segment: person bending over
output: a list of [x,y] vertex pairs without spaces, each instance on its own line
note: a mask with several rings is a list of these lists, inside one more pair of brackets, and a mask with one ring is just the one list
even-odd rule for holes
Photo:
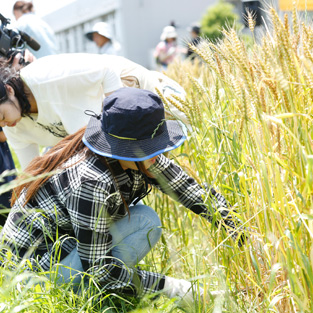
[[[156,92],[157,88],[165,97],[173,93],[184,98],[185,92],[182,87],[164,75],[147,69],[123,57],[111,55],[79,54],[62,54],[49,56],[36,60],[19,71],[9,68],[5,62],[0,63],[0,125],[4,130],[6,136],[16,154],[23,170],[34,157],[39,155],[39,146],[48,147],[53,146],[66,136],[74,133],[82,127],[87,125],[88,117],[83,112],[88,109],[100,114],[104,97],[123,86],[135,87]],[[178,118],[184,119],[184,114],[174,108],[169,111],[175,115],[177,111]]]
[[[222,218],[214,220],[217,226],[221,224],[231,234],[239,246],[243,243],[245,237],[237,227],[238,220],[231,216],[225,198],[211,188],[205,203],[202,197],[206,192],[176,164],[162,154],[180,146],[186,140],[186,127],[178,120],[165,120],[163,103],[157,95],[149,91],[132,88],[120,88],[104,100],[102,115],[86,112],[91,115],[88,126],[65,138],[44,155],[33,160],[25,171],[29,175],[35,176],[53,172],[50,177],[40,177],[33,181],[25,183],[14,190],[12,200],[12,208],[2,232],[2,242],[19,258],[28,258],[32,264],[32,269],[40,268],[44,271],[52,271],[55,262],[62,265],[58,270],[60,282],[68,282],[79,283],[87,272],[105,290],[139,297],[151,293],[163,293],[170,298],[181,298],[183,305],[192,305],[194,297],[193,285],[188,281],[141,269],[135,266],[152,248],[161,237],[161,222],[156,212],[150,207],[139,202],[150,192],[150,186],[155,186],[190,210],[211,222],[218,209]],[[61,251],[57,251],[55,243],[57,234],[62,238]],[[196,291],[202,295],[201,288]]]

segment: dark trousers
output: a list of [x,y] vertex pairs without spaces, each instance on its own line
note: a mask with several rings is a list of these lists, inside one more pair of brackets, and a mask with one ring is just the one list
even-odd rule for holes
[[[14,170],[15,168],[11,153],[8,146],[7,142],[0,142],[0,173],[2,174],[4,171],[9,170]],[[7,192],[0,195],[0,225],[2,225],[3,226],[6,220],[8,213],[2,213],[3,209],[7,209],[11,207],[10,206],[11,191]],[[15,175],[9,175],[11,176],[6,176],[2,178],[0,182],[0,186],[5,184],[15,179]]]

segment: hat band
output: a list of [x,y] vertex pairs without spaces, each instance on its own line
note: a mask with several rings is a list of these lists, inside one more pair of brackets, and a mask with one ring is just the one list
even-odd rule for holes
[[135,138],[122,137],[120,136],[114,135],[110,133],[109,134],[109,135],[119,139],[126,140],[138,140]]

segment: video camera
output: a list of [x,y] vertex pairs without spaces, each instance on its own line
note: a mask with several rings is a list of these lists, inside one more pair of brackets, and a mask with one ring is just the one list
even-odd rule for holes
[[[26,44],[31,48],[36,51],[40,49],[40,44],[25,32],[14,29],[10,29],[5,26],[10,23],[10,19],[5,18],[1,13],[0,15],[1,24],[0,27],[0,55],[10,60],[10,62],[13,62],[13,59],[16,54],[21,53],[24,57],[24,52],[26,48]],[[25,60],[21,57],[20,64],[25,64]]]

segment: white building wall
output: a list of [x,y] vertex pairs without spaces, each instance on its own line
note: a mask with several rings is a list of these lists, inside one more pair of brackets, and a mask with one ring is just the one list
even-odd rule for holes
[[119,4],[118,0],[76,0],[68,5],[44,17],[45,21],[52,27],[56,34],[59,46],[60,53],[82,52],[95,53],[99,52],[96,45],[85,37],[84,34],[89,31],[96,22],[103,21],[109,22],[112,26],[115,33],[117,33],[117,26],[115,20],[115,14]]
[[[203,15],[209,7],[215,4],[219,0],[106,0],[76,0],[68,5],[44,17],[44,18],[56,33],[61,53],[75,52],[82,52],[97,53],[97,48],[95,44],[87,40],[84,35],[97,21],[108,21],[113,27],[116,38],[122,45],[122,54],[126,57],[148,68],[153,68],[152,56],[152,52],[159,41],[163,27],[174,21],[176,25],[180,40],[179,41],[183,46],[189,37],[189,33],[187,29],[192,22],[200,21]],[[239,0],[228,0],[232,3]]]

